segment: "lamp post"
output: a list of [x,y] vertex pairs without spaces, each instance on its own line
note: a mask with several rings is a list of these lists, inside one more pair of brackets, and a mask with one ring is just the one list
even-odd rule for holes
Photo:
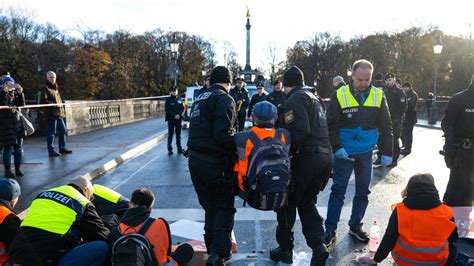
[[443,47],[440,36],[438,36],[433,46],[433,50],[435,57],[436,63],[434,76],[433,89],[432,93],[433,93],[432,103],[430,109],[429,124],[433,125],[436,124],[437,118],[437,108],[436,104],[437,92],[437,79],[439,63],[438,61],[439,59],[439,55],[441,54]]
[[177,86],[177,78],[179,70],[177,63],[178,51],[179,47],[179,43],[176,38],[176,36],[173,36],[173,38],[170,44],[171,53],[173,61],[172,74],[171,74],[174,80],[174,86]]

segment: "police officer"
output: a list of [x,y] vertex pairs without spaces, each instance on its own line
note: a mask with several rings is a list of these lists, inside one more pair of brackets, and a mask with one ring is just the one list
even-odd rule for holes
[[266,100],[266,96],[267,97],[264,92],[264,84],[261,82],[259,82],[256,87],[257,87],[257,93],[251,97],[250,103],[248,111],[248,117],[250,118],[253,111],[254,106],[258,103]]
[[322,190],[330,175],[332,166],[332,152],[329,140],[325,111],[323,106],[314,94],[303,89],[304,79],[302,71],[294,65],[284,75],[283,84],[287,98],[284,108],[284,127],[291,133],[291,151],[292,157],[291,161],[292,179],[290,186],[288,205],[277,210],[277,218],[278,224],[276,232],[276,239],[279,246],[270,251],[270,258],[274,261],[292,264],[293,234],[293,228],[296,218],[296,211],[298,211],[307,243],[313,251],[311,265],[324,265],[329,254],[324,243],[324,230],[322,224],[322,219],[315,206],[317,193]]
[[413,140],[413,130],[414,126],[417,122],[416,105],[417,105],[418,97],[417,93],[413,90],[410,83],[407,82],[403,84],[402,88],[406,95],[407,99],[407,110],[404,117],[402,130],[402,134],[401,138],[402,138],[403,149],[400,154],[405,156],[411,153],[412,144]]
[[97,212],[102,219],[105,225],[110,229],[119,224],[119,220],[128,209],[130,201],[119,193],[107,187],[97,184],[93,184],[93,197],[91,200],[95,207]]
[[245,125],[247,109],[249,105],[249,99],[248,92],[245,87],[244,79],[240,77],[236,79],[236,86],[232,89],[230,90],[230,94],[234,100],[236,107],[238,119],[238,131],[243,131]]
[[274,83],[274,91],[267,95],[267,100],[275,106],[276,106],[278,111],[277,114],[277,121],[275,125],[275,127],[282,127],[281,119],[282,117],[284,104],[286,100],[286,95],[282,88],[282,84],[280,80],[276,80]]
[[445,150],[445,159],[447,167],[451,169],[449,181],[442,201],[449,206],[473,206],[474,196],[474,136],[474,77],[467,89],[456,94],[450,99],[445,110],[445,116],[442,121],[441,125],[444,133],[445,139],[444,152]]
[[172,142],[174,131],[176,134],[176,143],[178,154],[182,154],[183,150],[181,144],[181,124],[183,116],[184,111],[184,107],[183,102],[180,97],[177,96],[178,92],[178,88],[176,86],[172,86],[169,90],[170,97],[166,98],[165,105],[165,111],[166,115],[164,120],[168,122],[168,141],[167,146],[169,155],[173,154],[172,147]]
[[235,210],[232,178],[232,169],[236,160],[235,155],[236,149],[233,137],[236,131],[237,119],[235,102],[229,94],[230,84],[232,79],[230,71],[225,67],[219,66],[213,69],[210,78],[211,87],[197,97],[193,105],[190,116],[190,125],[188,143],[189,168],[193,184],[200,203],[205,211],[204,239],[209,255],[207,265],[221,265],[231,257],[231,234],[233,227]]
[[10,252],[10,262],[14,264],[31,265],[89,265],[103,263],[108,255],[108,247],[106,243],[109,231],[104,225],[90,200],[93,194],[93,188],[88,178],[82,176],[73,179],[70,184],[58,187],[39,193],[33,201],[25,218],[22,223],[20,228],[11,245]]
[[[402,124],[403,118],[405,113],[407,109],[407,103],[406,96],[402,89],[397,86],[396,81],[396,77],[394,73],[389,73],[386,75],[385,82],[384,91],[389,109],[392,124],[393,134],[393,151],[392,164],[388,167],[396,167],[397,163],[400,153],[400,145],[399,140],[401,136]],[[378,158],[374,164],[379,166],[381,163],[381,152],[378,153]]]

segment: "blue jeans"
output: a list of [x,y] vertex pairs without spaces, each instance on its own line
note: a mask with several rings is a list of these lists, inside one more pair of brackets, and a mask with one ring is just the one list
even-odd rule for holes
[[6,168],[9,168],[11,164],[11,156],[13,152],[14,158],[14,164],[16,165],[20,165],[21,163],[22,158],[22,154],[23,138],[17,138],[17,143],[14,145],[3,148],[3,163]]
[[55,149],[54,148],[53,144],[56,131],[56,128],[58,128],[59,145],[59,149],[60,151],[65,149],[66,135],[66,129],[65,124],[63,119],[59,118],[60,119],[50,120],[48,122],[48,126],[47,141],[48,151],[52,151]]
[[103,241],[92,241],[94,242],[89,242],[76,247],[65,254],[58,262],[58,266],[73,266],[77,265],[92,266],[99,266],[103,265],[107,257],[109,252],[108,245]]
[[331,188],[331,192],[328,204],[327,217],[325,224],[327,230],[336,230],[344,203],[345,195],[349,180],[353,171],[355,174],[355,181],[356,189],[352,207],[352,213],[349,222],[349,226],[359,226],[365,214],[366,209],[368,205],[368,196],[370,193],[370,186],[372,175],[372,151],[366,153],[357,155],[349,156],[355,159],[355,161],[334,158],[334,174],[333,183]]

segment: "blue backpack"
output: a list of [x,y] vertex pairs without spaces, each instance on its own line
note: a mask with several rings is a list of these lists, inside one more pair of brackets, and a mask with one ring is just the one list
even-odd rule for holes
[[[284,131],[283,129],[277,129],[274,138],[267,138],[260,140],[254,132],[250,131],[248,137],[254,146],[248,158],[248,164],[247,173],[243,180],[244,191],[239,191],[239,196],[247,203],[253,208],[261,210],[276,210],[286,205],[288,196],[288,187],[290,180],[290,161],[288,147],[281,141],[281,137]],[[289,133],[287,132],[286,136],[289,140]]]

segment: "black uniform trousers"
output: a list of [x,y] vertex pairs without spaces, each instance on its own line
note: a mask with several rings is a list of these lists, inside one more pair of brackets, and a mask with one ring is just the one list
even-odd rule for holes
[[396,163],[400,155],[400,151],[401,151],[400,147],[400,143],[399,140],[401,136],[402,127],[402,123],[398,121],[393,121],[392,119],[393,133],[393,162]]
[[474,196],[473,192],[474,188],[474,141],[473,139],[470,148],[465,148],[462,144],[457,147],[452,165],[449,179],[445,194],[444,193],[443,202],[449,206],[473,206]]
[[406,121],[404,121],[403,124],[401,139],[402,139],[402,144],[405,149],[412,150],[413,136],[414,123]]
[[238,114],[238,130],[239,132],[244,130],[246,118],[246,112],[244,111],[239,111]]
[[176,133],[176,144],[178,152],[182,150],[181,141],[181,130],[182,126],[181,123],[181,119],[175,120],[177,119],[172,119],[174,120],[168,120],[168,140],[167,145],[168,151],[172,151],[172,142],[174,133]]
[[[226,171],[220,163],[211,163],[190,155],[189,160],[189,167],[192,180],[200,204],[205,211],[205,215],[204,238],[208,253],[215,253],[221,257],[228,257],[231,251],[231,234],[234,224],[234,215],[236,211],[234,204],[234,197],[232,189],[232,184],[230,177],[224,178],[222,174]],[[216,158],[216,161],[220,159]]]
[[296,220],[296,213],[297,209],[302,225],[302,229],[307,243],[310,248],[314,249],[324,242],[324,234],[323,221],[315,205],[317,200],[317,196],[320,190],[326,183],[331,172],[333,160],[331,154],[313,153],[307,154],[298,154],[291,159],[292,176],[290,187],[288,205],[279,209],[276,211],[278,224],[276,232],[276,239],[280,247],[284,250],[292,250],[294,246],[293,228]]

